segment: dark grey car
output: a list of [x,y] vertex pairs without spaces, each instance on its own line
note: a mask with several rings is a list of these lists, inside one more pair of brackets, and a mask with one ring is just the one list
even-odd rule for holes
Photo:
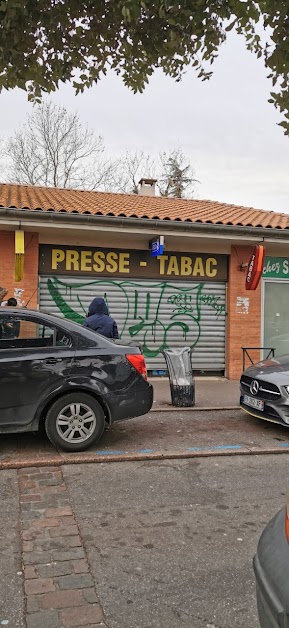
[[265,528],[260,538],[256,554],[253,562],[256,581],[257,604],[258,608],[259,620],[261,628],[289,628],[289,547],[288,543],[289,533],[289,518],[285,507],[279,512],[278,512]]
[[67,320],[35,311],[7,308],[2,307],[0,311],[0,433],[33,431],[43,427],[52,443],[69,451],[80,451],[95,443],[102,435],[106,424],[142,415],[150,411],[153,400],[153,390],[146,378],[145,360],[139,348],[118,344],[80,325]]
[[[289,628],[289,527],[288,506],[283,508],[268,524],[262,533],[254,560],[254,569],[256,580],[257,601],[260,624],[261,628]],[[289,355],[277,358],[269,359],[253,366],[246,370],[241,377],[241,407],[247,412],[254,416],[289,427]]]
[[240,381],[241,391],[240,405],[242,409],[254,416],[289,427],[289,355],[277,358],[269,359],[259,363],[247,369],[243,374]]

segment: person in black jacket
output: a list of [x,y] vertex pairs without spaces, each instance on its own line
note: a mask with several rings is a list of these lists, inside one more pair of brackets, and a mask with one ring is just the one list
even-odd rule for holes
[[[16,319],[12,318],[2,323],[1,328],[1,339],[14,339],[19,337],[20,331],[20,321]],[[13,307],[13,308],[17,307],[17,300],[13,297],[8,299],[6,307]]]
[[89,307],[88,314],[82,325],[108,338],[117,339],[119,338],[119,335],[117,325],[114,319],[109,316],[108,309],[104,299],[97,296],[92,302]]

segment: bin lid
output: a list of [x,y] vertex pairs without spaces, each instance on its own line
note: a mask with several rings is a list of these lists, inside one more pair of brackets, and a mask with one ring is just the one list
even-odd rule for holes
[[179,356],[185,353],[191,353],[191,347],[184,347],[180,348],[175,348],[163,350],[162,353],[165,355],[177,355]]

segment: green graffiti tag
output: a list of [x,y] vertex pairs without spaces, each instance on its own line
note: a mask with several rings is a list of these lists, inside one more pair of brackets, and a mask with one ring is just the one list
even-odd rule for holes
[[221,315],[222,316],[227,316],[226,307],[224,303],[220,302],[221,298],[222,297],[214,295],[206,294],[202,294],[201,298],[204,303],[215,310],[216,314],[216,318],[219,319]]
[[[164,293],[170,284],[164,283],[160,284],[160,293],[158,297],[157,305],[154,320],[150,319],[150,302],[151,298],[150,293],[146,293],[146,313],[144,318],[138,314],[137,305],[139,292],[135,291],[135,298],[134,311],[135,317],[139,321],[135,324],[130,326],[128,329],[130,336],[133,337],[142,334],[143,339],[142,344],[144,354],[148,357],[157,357],[158,354],[169,347],[168,338],[169,332],[180,330],[185,341],[191,327],[185,321],[174,321],[175,315],[170,316],[172,323],[165,325],[162,321],[160,315],[160,308],[163,301]],[[195,346],[200,336],[199,313],[195,317],[191,312],[189,315],[196,325],[197,331],[197,336],[192,346]],[[155,346],[157,343],[157,335],[162,337],[161,344],[151,350],[148,344],[152,341]],[[196,287],[200,290],[200,286]]]
[[60,311],[64,317],[69,319],[77,323],[83,324],[84,316],[75,311],[70,307],[62,296],[60,292],[57,284],[57,280],[48,279],[47,285],[50,295]]
[[[155,358],[164,350],[178,342],[187,344],[194,350],[201,336],[202,312],[204,307],[213,309],[218,320],[220,316],[226,316],[225,306],[220,297],[213,294],[203,293],[205,284],[192,284],[187,288],[164,282],[149,284],[118,280],[101,279],[79,283],[66,283],[54,277],[47,279],[47,286],[50,297],[63,316],[79,323],[83,322],[89,301],[97,293],[103,296],[112,315],[116,318],[121,338],[125,341],[135,339],[141,344],[144,355],[149,358]],[[87,304],[85,309],[84,298]]]
[[[173,311],[177,314],[186,314],[194,312],[194,306],[192,294],[182,293],[171,295],[168,299],[168,303],[174,304],[176,306]],[[213,294],[202,294],[201,291],[203,284],[197,287],[199,288],[198,296],[199,298],[197,304],[197,311],[200,307],[200,301],[204,303],[210,307],[215,310],[217,320],[221,316],[227,316],[226,308],[225,304],[221,302],[221,297]]]

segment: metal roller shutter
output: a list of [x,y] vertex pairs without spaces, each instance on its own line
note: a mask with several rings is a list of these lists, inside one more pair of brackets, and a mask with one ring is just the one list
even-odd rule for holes
[[141,344],[145,355],[148,369],[164,369],[164,361],[161,353],[162,349],[184,346],[192,346],[194,350],[193,357],[193,367],[197,370],[223,371],[225,367],[226,287],[225,283],[193,283],[174,281],[132,280],[103,278],[94,280],[76,277],[55,276],[53,277],[40,277],[40,309],[69,318],[81,323],[94,296],[103,296],[106,300],[111,314],[117,322],[121,337],[124,342],[135,340]]

